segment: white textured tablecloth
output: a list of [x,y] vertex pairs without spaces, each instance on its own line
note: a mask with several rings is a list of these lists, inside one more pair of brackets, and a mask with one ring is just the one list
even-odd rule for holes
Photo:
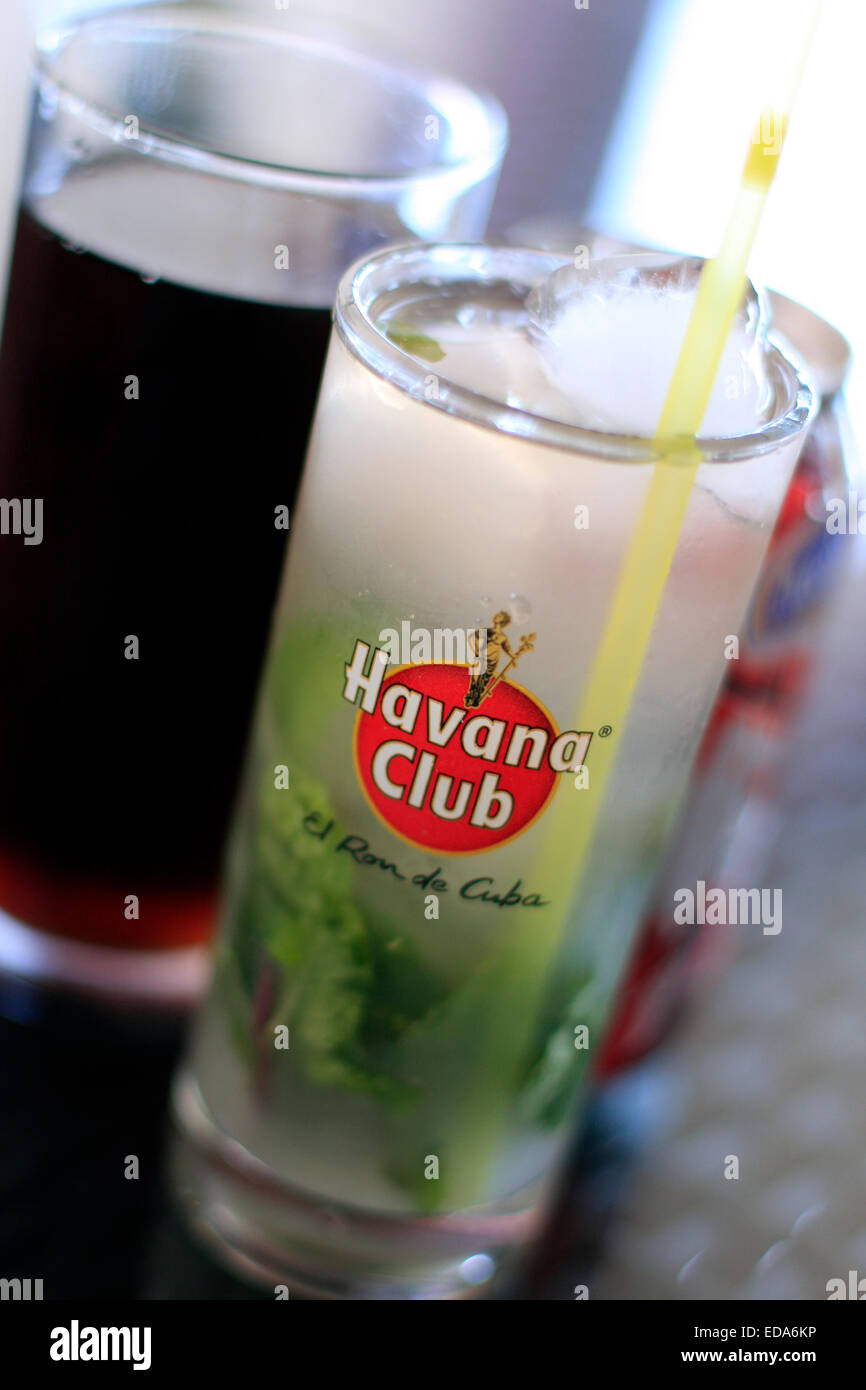
[[[590,1297],[612,1299],[826,1299],[828,1279],[866,1274],[866,577],[861,563],[830,618],[821,669],[801,718],[787,778],[782,839],[761,882],[783,888],[783,930],[776,938],[742,926],[746,944],[730,970],[669,1049],[666,1061],[668,1106],[590,1289]],[[739,1178],[724,1177],[728,1155],[739,1158]]]

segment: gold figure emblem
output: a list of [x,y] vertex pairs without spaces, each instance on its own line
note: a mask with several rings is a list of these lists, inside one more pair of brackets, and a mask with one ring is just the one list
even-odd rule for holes
[[[472,676],[463,704],[465,709],[475,709],[492,693],[496,686],[517,664],[525,653],[533,650],[537,636],[536,632],[522,636],[516,651],[512,649],[504,629],[511,623],[511,615],[504,610],[495,614],[490,628],[477,630],[478,635],[486,635],[486,642],[479,642],[477,638],[471,639],[476,662],[480,661],[483,649],[484,669]],[[497,672],[498,665],[503,656],[510,658],[501,671]]]

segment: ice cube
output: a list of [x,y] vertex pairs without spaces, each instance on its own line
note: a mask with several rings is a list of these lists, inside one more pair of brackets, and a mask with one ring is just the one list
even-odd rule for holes
[[[702,260],[651,253],[614,257],[593,262],[587,270],[564,265],[533,291],[526,302],[532,333],[547,380],[569,404],[572,415],[588,428],[645,436],[654,435],[694,301]],[[771,415],[775,397],[766,368],[768,314],[763,301],[750,283],[730,334],[700,432],[705,437],[728,437],[752,433]]]

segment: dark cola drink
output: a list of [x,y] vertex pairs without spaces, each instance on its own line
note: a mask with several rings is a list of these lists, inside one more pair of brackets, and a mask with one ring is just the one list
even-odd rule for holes
[[212,929],[220,859],[329,334],[334,289],[345,266],[380,241],[424,234],[474,239],[483,233],[508,130],[500,108],[459,86],[395,67],[345,36],[315,32],[316,17],[293,16],[275,32],[221,11],[147,6],[94,16],[42,37],[38,51],[34,111],[0,353],[0,969],[156,995],[178,978],[176,952],[157,981],[155,951],[201,944]]
[[[23,211],[19,219],[0,357],[0,496],[42,500],[42,541],[4,535],[0,555],[0,905],[16,918],[91,941],[180,945],[201,939],[209,930],[214,882],[286,538],[286,521],[300,470],[330,326],[329,310],[248,302],[156,281],[62,241]],[[141,916],[128,918],[118,908],[128,893],[140,895]]]

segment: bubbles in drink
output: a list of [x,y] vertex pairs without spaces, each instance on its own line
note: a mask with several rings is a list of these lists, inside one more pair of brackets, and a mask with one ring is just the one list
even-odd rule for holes
[[492,604],[491,599],[489,595],[484,595],[479,599],[478,606],[475,612],[473,620],[473,626],[477,628],[484,628],[488,626]]

